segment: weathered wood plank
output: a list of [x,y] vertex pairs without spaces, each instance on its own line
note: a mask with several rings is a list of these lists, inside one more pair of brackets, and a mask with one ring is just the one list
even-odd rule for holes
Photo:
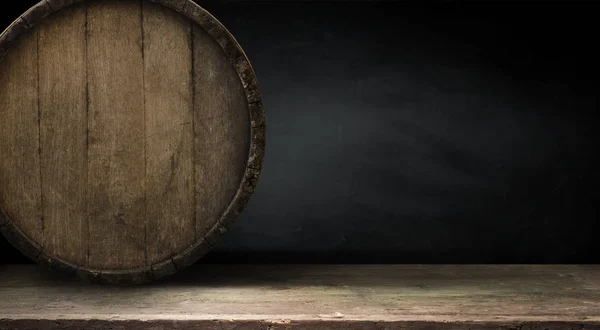
[[195,234],[195,222],[193,160],[193,118],[192,85],[191,23],[187,18],[162,5],[151,3],[143,3],[145,82],[146,136],[147,163],[146,167],[147,177],[147,243],[148,261],[152,264],[165,260],[184,250],[194,242]]
[[41,329],[40,325],[51,324],[52,329],[70,330],[89,329],[139,330],[148,329],[162,329],[193,330],[197,329],[210,330],[280,330],[299,329],[322,330],[348,330],[352,329],[369,330],[467,330],[475,329],[482,330],[591,330],[600,329],[600,325],[596,322],[581,322],[573,321],[569,322],[549,321],[531,322],[508,322],[498,321],[478,322],[428,321],[373,321],[351,320],[303,320],[293,321],[272,319],[264,320],[152,320],[145,321],[141,320],[128,321],[114,320],[72,320],[42,321],[30,319],[32,320],[7,320],[3,323],[23,330],[27,329],[36,330]]
[[250,139],[250,122],[247,99],[239,76],[219,45],[205,30],[195,26],[193,30],[194,38],[194,66],[195,116],[194,120],[195,142],[195,175],[197,218],[196,230],[198,237],[204,236],[223,213],[239,188],[247,164]]
[[38,244],[43,241],[43,227],[40,171],[39,144],[38,78],[38,35],[36,31],[31,31],[18,40],[12,43],[12,48],[0,64],[0,153],[0,206],[3,210],[24,235]]
[[175,276],[168,282],[132,289],[78,285],[43,273],[36,267],[5,266],[0,271],[0,324],[25,324],[27,319],[38,320],[38,324],[61,324],[88,328],[92,326],[131,329],[139,328],[184,329],[202,328],[263,329],[315,328],[320,329],[591,329],[600,329],[600,267],[571,265],[432,265],[203,265],[193,267]]
[[58,12],[39,26],[39,40],[40,72],[40,88],[39,99],[41,119],[41,157],[45,231],[44,252],[50,255],[55,255],[64,260],[79,265],[87,265],[88,226],[86,192],[87,184],[87,144],[86,45],[86,11],[84,5],[77,5]]
[[89,266],[98,269],[129,269],[147,265],[145,251],[145,144],[143,55],[142,50],[141,3],[137,1],[107,1],[88,3],[88,59],[89,101],[89,201],[90,231]]

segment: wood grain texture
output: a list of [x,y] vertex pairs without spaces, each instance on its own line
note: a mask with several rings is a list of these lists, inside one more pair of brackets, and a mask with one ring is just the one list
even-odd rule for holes
[[40,163],[38,89],[38,32],[32,32],[14,43],[13,50],[9,52],[0,64],[0,173],[0,207],[21,231],[25,236],[41,245],[43,238],[44,223],[42,217],[42,207],[40,171]]
[[171,275],[200,259],[222,235],[248,202],[260,173],[264,151],[265,123],[262,102],[252,101],[258,96],[256,77],[238,43],[216,19],[189,0],[101,0],[86,2],[79,0],[44,0],[28,11],[0,35],[0,56],[8,54],[0,64],[1,128],[8,134],[0,135],[1,152],[8,156],[0,161],[0,232],[23,253],[48,268],[88,281],[120,284],[141,283]]
[[39,91],[41,152],[41,172],[44,206],[43,213],[45,229],[44,251],[74,264],[87,265],[88,227],[86,191],[87,187],[87,99],[86,70],[86,11],[82,4],[57,13],[50,19],[40,24],[39,35],[40,73]]
[[137,1],[103,1],[88,3],[88,47],[89,119],[89,198],[88,202],[90,230],[89,267],[101,269],[130,269],[141,268],[147,265],[145,228],[146,182],[145,146],[144,73],[141,16],[141,3]]
[[195,164],[197,219],[196,230],[198,236],[206,235],[225,210],[233,198],[241,183],[247,162],[250,135],[248,103],[240,79],[231,63],[224,55],[222,50],[206,31],[194,26],[194,67],[195,117],[194,121],[195,141]]
[[193,109],[191,38],[191,22],[186,18],[166,7],[152,3],[143,3],[145,84],[147,202],[146,206],[147,222],[147,244],[148,260],[151,264],[159,262],[184,250],[194,242],[195,234],[194,180]]
[[60,325],[83,328],[114,329],[408,329],[600,329],[600,266],[572,265],[198,265],[172,277],[172,281],[128,289],[79,285],[42,273],[34,267],[0,267],[0,326],[14,324]]

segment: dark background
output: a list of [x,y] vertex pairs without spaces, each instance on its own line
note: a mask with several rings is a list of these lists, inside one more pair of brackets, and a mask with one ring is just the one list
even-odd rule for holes
[[[599,263],[597,207],[598,202],[597,137],[598,80],[597,19],[593,2],[502,2],[342,1],[330,2],[198,1],[228,27],[248,53],[262,86],[268,117],[268,140],[266,160],[259,187],[243,215],[221,244],[200,262],[226,262],[451,263]],[[28,261],[0,238],[0,263]],[[2,29],[35,2],[19,1],[12,10],[3,9]]]

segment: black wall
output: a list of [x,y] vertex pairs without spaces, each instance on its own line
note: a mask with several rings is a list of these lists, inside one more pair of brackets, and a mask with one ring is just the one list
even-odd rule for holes
[[[348,262],[443,263],[599,263],[600,259],[594,252],[597,241],[597,147],[598,59],[592,3],[496,2],[432,3],[412,2],[277,2],[199,1],[227,26],[249,54],[261,83],[268,115],[268,141],[266,161],[258,190],[244,213],[225,239],[202,262]],[[0,239],[0,260],[19,263],[26,260]],[[4,28],[33,2],[23,2],[3,22]]]

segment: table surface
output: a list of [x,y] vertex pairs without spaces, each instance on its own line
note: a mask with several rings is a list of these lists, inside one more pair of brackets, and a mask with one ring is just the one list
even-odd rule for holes
[[201,326],[208,329],[271,329],[303,327],[330,329],[339,328],[376,329],[387,328],[440,329],[452,325],[452,329],[490,328],[573,329],[600,329],[600,266],[596,265],[213,265],[205,264],[192,267],[166,280],[141,286],[121,287],[88,285],[47,272],[35,265],[0,265],[0,328],[97,328],[132,329],[146,327],[151,323],[155,329],[189,329]]

